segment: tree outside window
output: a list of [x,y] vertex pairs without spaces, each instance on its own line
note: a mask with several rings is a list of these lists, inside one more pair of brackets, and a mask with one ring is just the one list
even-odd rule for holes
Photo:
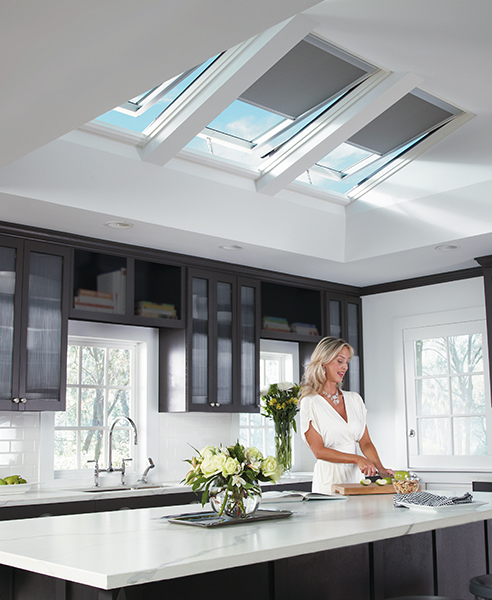
[[[97,459],[102,466],[107,466],[108,454],[108,438],[109,428],[114,419],[119,416],[134,417],[135,361],[135,344],[120,342],[116,345],[69,339],[67,360],[67,394],[66,411],[55,413],[55,443],[54,466],[55,470],[76,470],[92,467],[86,461]],[[123,422],[115,427],[113,438],[113,464],[120,463],[123,458],[132,458],[133,444],[130,430]]]

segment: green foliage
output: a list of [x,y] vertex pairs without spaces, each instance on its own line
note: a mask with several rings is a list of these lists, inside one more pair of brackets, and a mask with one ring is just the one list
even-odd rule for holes
[[296,427],[295,418],[300,409],[299,404],[300,385],[291,383],[275,383],[270,385],[268,391],[261,397],[262,401],[262,415],[268,418],[272,418],[276,423],[285,422],[290,423],[295,431],[297,431]]

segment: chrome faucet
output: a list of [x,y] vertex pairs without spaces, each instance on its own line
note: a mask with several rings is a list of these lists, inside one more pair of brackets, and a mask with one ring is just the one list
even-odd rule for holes
[[[125,420],[132,426],[134,434],[134,444],[138,445],[138,437],[136,425],[132,419],[126,416],[119,416],[114,419],[110,427],[109,434],[109,440],[108,447],[109,445],[108,458],[108,467],[104,469],[99,468],[99,464],[97,460],[88,460],[87,463],[94,463],[94,487],[99,487],[99,473],[104,472],[121,472],[121,485],[125,485],[126,463],[132,460],[131,458],[122,459],[122,464],[120,468],[113,467],[112,460],[112,445],[113,431],[115,426],[119,420]],[[142,478],[148,473],[148,470],[154,466],[153,462],[152,465],[147,468]],[[152,462],[150,458],[148,462]]]
[[112,464],[112,443],[113,431],[116,425],[119,420],[125,420],[132,426],[134,433],[134,445],[138,445],[138,438],[137,429],[136,425],[132,419],[126,416],[119,416],[114,419],[110,427],[109,434],[109,446],[108,465],[107,472],[117,471],[122,470],[122,479],[125,471],[125,462],[132,459],[124,459],[122,463],[122,467],[121,469],[115,469]]

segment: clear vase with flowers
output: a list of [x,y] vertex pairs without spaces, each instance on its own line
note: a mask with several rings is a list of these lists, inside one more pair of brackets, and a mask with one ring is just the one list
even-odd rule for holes
[[292,467],[292,429],[296,432],[296,426],[295,417],[299,410],[299,401],[300,385],[292,383],[283,382],[271,384],[267,390],[262,394],[262,415],[273,420],[275,429],[275,438],[276,458],[279,463],[284,468],[284,472],[289,472]]
[[213,510],[220,515],[226,515],[235,518],[243,518],[254,514],[259,505],[261,498],[261,491],[260,482],[277,483],[284,471],[273,456],[263,457],[262,453],[255,447],[246,448],[238,442],[234,446],[224,447],[208,446],[191,459],[185,460],[191,465],[191,469],[183,480],[185,484],[190,485],[195,492],[202,492],[202,506],[209,500]]

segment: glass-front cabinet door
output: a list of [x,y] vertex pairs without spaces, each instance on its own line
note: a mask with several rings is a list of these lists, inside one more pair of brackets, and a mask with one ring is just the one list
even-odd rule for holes
[[362,394],[363,387],[361,347],[361,307],[359,298],[336,294],[328,293],[326,298],[327,314],[326,318],[328,335],[346,340],[351,345],[354,350],[354,355],[350,364],[347,377],[348,377],[344,384],[345,389],[358,392]]
[[189,270],[189,281],[191,293],[189,308],[190,325],[188,343],[189,366],[188,371],[188,406],[189,410],[228,412],[257,410],[258,386],[258,311],[258,289],[255,283],[239,279],[235,276],[195,270]]
[[257,281],[243,278],[239,278],[238,285],[239,319],[238,318],[239,334],[240,378],[240,396],[241,412],[247,412],[258,409],[259,405],[259,351],[260,317],[259,294],[261,290]]
[[0,408],[4,410],[60,410],[64,408],[67,331],[69,250],[47,244],[0,238],[0,325],[2,332],[0,343]]
[[[18,379],[19,364],[20,314],[20,300],[19,279],[17,275],[17,265],[22,263],[22,241],[0,237],[0,286],[0,410],[11,410],[14,397],[18,398],[18,392],[16,380]],[[18,301],[16,306],[16,297]]]

